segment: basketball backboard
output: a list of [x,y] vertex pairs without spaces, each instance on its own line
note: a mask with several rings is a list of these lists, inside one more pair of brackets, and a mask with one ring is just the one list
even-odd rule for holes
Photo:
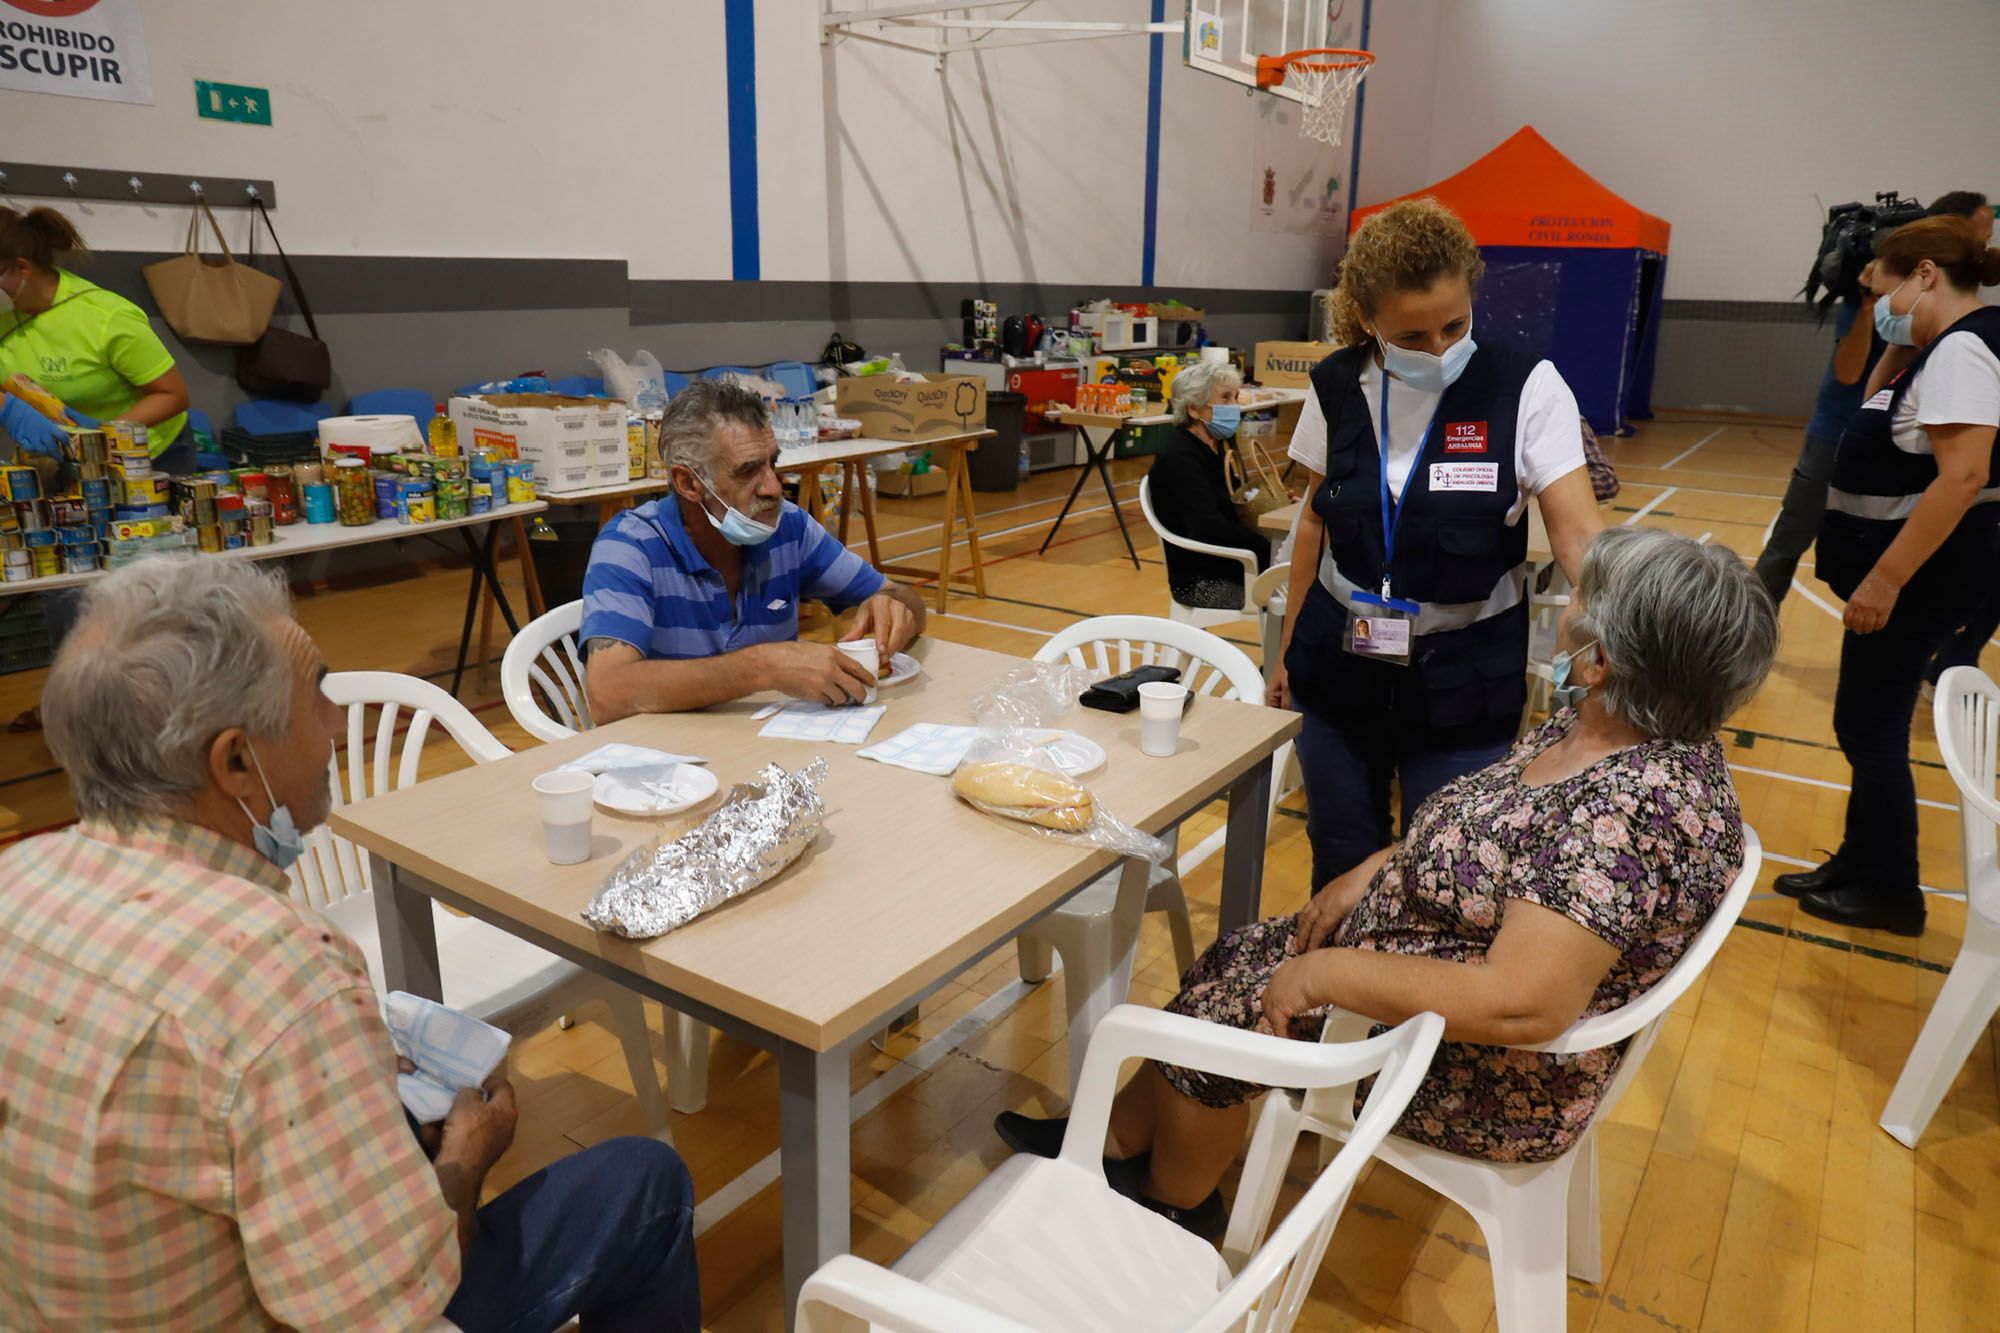
[[[1361,35],[1360,0],[1187,0],[1183,60],[1188,67],[1257,89],[1259,57],[1312,48],[1359,48]],[[1297,102],[1305,99],[1293,88],[1281,85],[1265,89],[1273,95]]]

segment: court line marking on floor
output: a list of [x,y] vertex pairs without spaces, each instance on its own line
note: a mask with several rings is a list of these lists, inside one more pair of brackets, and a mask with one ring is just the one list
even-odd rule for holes
[[[1038,519],[990,532],[982,530],[977,535],[983,540],[990,541],[1054,521],[1054,514],[1045,519]],[[972,515],[978,521],[1044,505],[1059,505],[1060,501],[1053,497]],[[878,533],[878,545],[899,538],[936,530],[943,517],[925,524],[919,516],[908,516],[919,521],[918,527],[891,534]],[[934,546],[906,552],[884,552],[885,558],[900,561],[936,553],[940,547]],[[1101,505],[1090,509],[1072,509],[1067,517],[1108,511],[1110,505]],[[865,529],[860,538],[846,543],[848,548],[859,553],[866,549]],[[1114,483],[1117,490],[1132,489],[1136,494],[1137,482],[1126,483]],[[964,544],[961,536],[954,541],[954,546]],[[964,514],[959,514],[958,523],[963,524]]]
[[1660,466],[1657,470],[1668,470],[1706,445],[1730,427],[1722,425]]
[[1050,637],[1055,631],[1029,627],[972,616],[962,612],[947,611],[936,613],[940,619],[952,619],[1010,630],[1043,638]]
[[1675,493],[1679,488],[1674,486],[1670,486],[1665,488],[1651,500],[1624,520],[1621,526],[1628,526],[1634,524],[1651,512],[1666,499]]
[[[985,1000],[891,1068],[850,1095],[850,1125],[877,1109],[887,1098],[932,1070],[956,1049],[1001,1019],[1036,989],[1036,985],[1016,980]],[[781,1178],[781,1151],[774,1150],[696,1204],[692,1233],[697,1238]]]
[[[1851,792],[1851,787],[1847,784],[1824,779],[1813,778],[1750,766],[1730,763],[1731,770],[1764,777],[1841,792]],[[1948,811],[1957,811],[1958,805],[1920,797],[1916,800],[1918,805]]]

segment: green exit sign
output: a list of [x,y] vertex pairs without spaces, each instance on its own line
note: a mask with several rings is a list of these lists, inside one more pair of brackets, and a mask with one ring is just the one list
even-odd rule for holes
[[199,117],[239,123],[269,126],[272,122],[269,91],[264,88],[198,80],[195,84]]

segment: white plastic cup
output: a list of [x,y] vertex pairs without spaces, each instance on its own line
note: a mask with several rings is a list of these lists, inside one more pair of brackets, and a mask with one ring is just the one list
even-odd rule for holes
[[589,859],[593,822],[593,774],[575,769],[558,769],[537,776],[532,784],[539,797],[548,860],[557,865],[577,864]]
[[1141,748],[1143,753],[1156,757],[1169,757],[1176,753],[1181,718],[1187,691],[1184,685],[1172,682],[1149,682],[1139,686],[1141,724]]
[[[881,667],[879,647],[873,637],[840,642],[835,645],[837,649],[854,659],[866,669],[871,682],[879,680]],[[875,688],[872,682],[863,701],[869,703],[875,700]]]

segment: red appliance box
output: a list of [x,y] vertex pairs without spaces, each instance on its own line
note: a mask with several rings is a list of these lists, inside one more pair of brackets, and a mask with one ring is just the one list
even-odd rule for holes
[[1043,416],[1040,409],[1046,405],[1056,403],[1074,406],[1077,400],[1077,389],[1081,371],[1075,367],[1067,369],[1019,370],[1008,373],[1007,391],[1025,395],[1027,400],[1024,430],[1030,434],[1049,433],[1061,428]]

